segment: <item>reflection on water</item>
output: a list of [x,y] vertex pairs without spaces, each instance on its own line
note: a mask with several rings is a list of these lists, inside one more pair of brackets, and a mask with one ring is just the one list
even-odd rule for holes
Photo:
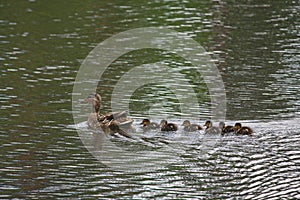
[[[180,2],[176,1],[149,2],[139,1],[97,1],[89,0],[82,2],[74,0],[72,4],[63,2],[23,1],[1,1],[0,6],[0,45],[0,148],[0,198],[66,198],[71,197],[82,198],[225,198],[265,199],[300,198],[299,189],[300,182],[299,121],[299,92],[300,88],[299,57],[299,15],[300,7],[298,1],[249,1],[245,2],[219,1]],[[117,171],[98,161],[86,150],[74,128],[69,126],[73,123],[71,105],[71,99],[73,83],[81,62],[96,44],[119,32],[134,28],[148,26],[165,26],[191,37],[209,50],[221,73],[227,94],[227,118],[229,123],[240,120],[247,120],[242,122],[254,128],[255,134],[254,138],[229,136],[212,140],[215,145],[207,146],[207,141],[202,134],[188,135],[181,132],[174,135],[161,135],[157,133],[142,133],[138,130],[135,134],[136,140],[130,140],[122,138],[102,138],[97,134],[87,133],[87,137],[91,138],[91,147],[101,148],[97,145],[104,139],[115,145],[126,146],[126,152],[157,152],[163,148],[161,156],[170,155],[171,161],[162,167],[152,171],[146,169],[135,171]],[[112,64],[99,84],[99,91],[103,97],[103,112],[110,110],[110,100],[113,87],[127,71],[141,65],[162,62],[181,73],[192,85],[203,113],[199,114],[201,123],[210,117],[210,97],[206,86],[200,75],[189,69],[190,63],[179,57],[164,51],[147,49],[131,52],[121,57]],[[176,96],[168,88],[146,85],[135,92],[132,97],[130,109],[137,122],[149,111],[154,113],[161,109],[161,101],[165,102],[164,114],[175,117],[179,115]]]

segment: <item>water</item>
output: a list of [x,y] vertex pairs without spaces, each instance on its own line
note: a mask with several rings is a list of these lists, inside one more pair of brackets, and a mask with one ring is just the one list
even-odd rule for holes
[[[233,1],[205,1],[197,2],[181,1],[144,2],[128,1],[76,1],[72,3],[31,1],[1,1],[0,6],[0,39],[1,43],[0,66],[0,154],[0,198],[113,198],[220,198],[265,199],[300,198],[299,187],[300,183],[299,118],[300,109],[299,92],[300,88],[299,57],[299,46],[300,6],[298,1],[249,1],[241,3]],[[153,84],[137,89],[130,99],[130,115],[134,118],[137,131],[133,134],[135,139],[105,137],[106,143],[102,143],[100,134],[86,133],[86,137],[91,138],[91,148],[97,148],[101,144],[125,146],[127,155],[144,152],[153,153],[164,150],[162,156],[170,157],[170,162],[158,162],[155,170],[141,166],[142,170],[127,170],[119,171],[96,159],[84,146],[75,128],[72,113],[72,91],[75,78],[82,61],[96,45],[113,35],[133,28],[150,26],[163,26],[182,33],[187,37],[191,37],[209,51],[221,74],[225,86],[227,105],[227,123],[232,124],[238,120],[256,130],[254,137],[238,137],[230,136],[212,139],[204,137],[202,133],[189,135],[180,130],[177,134],[143,133],[139,130],[138,124],[144,116],[152,115],[157,122],[163,117],[169,117],[179,124],[183,118],[177,98],[183,98],[167,88]],[[202,77],[190,68],[191,63],[171,53],[161,50],[148,49],[131,52],[117,59],[108,69],[99,83],[97,91],[103,95],[103,112],[110,111],[112,90],[124,74],[137,66],[154,63],[168,65],[175,74],[184,74],[177,79],[188,81],[196,94],[201,112],[195,122],[203,124],[211,115],[211,107],[208,89]],[[80,130],[86,130],[85,122],[88,112],[82,122],[78,124]],[[188,90],[182,94],[188,94],[192,91]]]

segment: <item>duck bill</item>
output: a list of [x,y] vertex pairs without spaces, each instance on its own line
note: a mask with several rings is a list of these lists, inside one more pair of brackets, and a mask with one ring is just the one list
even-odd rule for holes
[[92,102],[92,98],[85,98],[85,99],[80,102],[82,103],[88,103]]
[[80,102],[80,103],[84,104],[88,103],[88,100],[85,99]]

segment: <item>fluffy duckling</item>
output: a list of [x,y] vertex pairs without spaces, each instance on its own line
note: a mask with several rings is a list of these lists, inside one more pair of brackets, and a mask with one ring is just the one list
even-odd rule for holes
[[169,123],[165,120],[161,120],[160,124],[161,130],[162,131],[176,131],[178,130],[178,126],[177,125],[173,123]]
[[208,119],[204,125],[206,127],[205,132],[205,134],[220,134],[221,132],[219,128],[214,126],[213,125],[211,121],[209,120]]
[[202,130],[202,127],[199,125],[195,124],[191,124],[189,120],[185,120],[182,125],[183,127],[184,125],[184,131],[188,132],[192,132],[200,130]]
[[225,134],[234,132],[233,126],[227,125],[229,126],[225,126],[225,123],[224,122],[220,122],[219,125],[219,129],[221,130],[221,134],[224,135]]
[[235,124],[233,129],[234,129],[235,134],[240,135],[253,135],[253,130],[250,128],[246,126],[242,126],[241,123],[237,123]]
[[150,122],[150,120],[148,119],[143,119],[143,121],[141,122],[141,125],[144,125],[142,126],[144,131],[153,130],[158,129],[160,127],[159,124],[158,124],[154,122]]

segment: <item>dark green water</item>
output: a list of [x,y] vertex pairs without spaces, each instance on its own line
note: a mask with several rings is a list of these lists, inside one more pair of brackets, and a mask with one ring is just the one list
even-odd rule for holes
[[[300,5],[298,1],[155,1],[151,2],[145,1],[33,1],[1,0],[0,5],[0,120],[0,198],[128,198],[210,198],[265,199],[300,198],[300,149],[299,125],[300,103],[300,69],[299,65],[300,51]],[[153,143],[143,143],[125,139],[108,138],[112,144],[129,146],[128,155],[132,156],[137,151],[153,152],[166,147],[165,155],[177,158],[167,165],[164,160],[160,163],[163,167],[156,170],[130,171],[117,171],[107,165],[100,162],[86,149],[73,125],[72,106],[72,96],[74,81],[82,61],[97,44],[120,32],[132,29],[151,26],[169,28],[195,40],[208,51],[220,72],[225,86],[227,107],[226,120],[229,124],[239,120],[255,129],[254,138],[229,136],[219,139],[207,150],[202,132],[195,136],[186,135],[181,131],[175,136],[162,136],[156,139],[158,133],[142,134],[138,128],[138,122],[150,111],[154,113],[158,110],[165,116],[171,116],[177,123],[181,113],[175,93],[167,88],[152,84],[139,88],[130,98],[130,114],[136,121],[137,131],[135,137],[147,136]],[[141,49],[122,56],[112,63],[100,81],[97,90],[103,96],[103,112],[111,110],[111,97],[114,87],[125,73],[136,66],[160,62],[170,67],[170,72],[180,72],[192,86],[202,112],[199,114],[200,124],[210,117],[210,98],[207,87],[200,74],[188,68],[191,64],[184,59],[169,52],[155,49]],[[96,149],[103,142],[101,136],[86,133]],[[86,127],[84,120],[79,126],[83,131]],[[160,140],[167,140],[169,144],[162,144]],[[159,121],[160,117],[156,116],[155,120]]]

